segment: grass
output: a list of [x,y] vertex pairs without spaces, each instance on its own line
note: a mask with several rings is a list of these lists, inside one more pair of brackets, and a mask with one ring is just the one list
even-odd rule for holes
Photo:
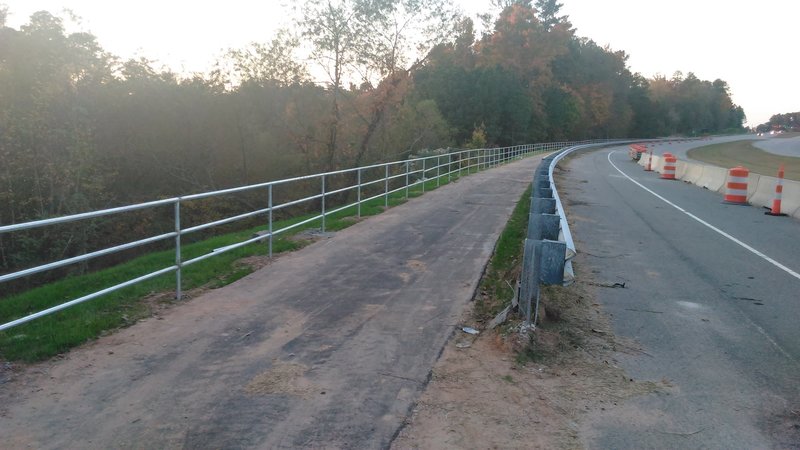
[[[167,304],[174,303],[175,275],[170,273],[100,297],[7,330],[0,332],[0,358],[12,361],[35,362],[52,357],[119,328],[131,325]],[[174,264],[174,249],[152,253],[133,259],[126,263],[83,275],[70,277],[18,294],[0,299],[0,323],[4,323],[129,280]],[[247,257],[268,255],[267,244],[252,244],[205,260],[182,269],[182,287],[185,291],[198,288],[213,289],[227,285],[251,273],[253,268],[237,261]],[[247,239],[266,228],[262,226],[218,236],[182,247],[182,258],[186,260]],[[303,246],[303,242],[291,239],[292,235],[304,230],[321,227],[321,221],[314,221],[276,237],[273,241],[273,254],[295,250]],[[326,231],[338,231],[356,223],[352,218],[357,215],[357,207],[353,206],[326,217]],[[377,215],[385,209],[383,197],[362,204],[361,216]],[[389,196],[389,207],[405,202],[405,191],[399,191]],[[312,217],[308,215],[274,223],[275,230]],[[412,198],[423,194],[423,183],[409,189],[408,196]],[[424,183],[424,191],[437,189],[437,181],[433,179]],[[449,183],[446,175],[439,180],[441,185]],[[452,174],[452,181],[456,181],[460,175]]]
[[687,154],[689,158],[717,166],[729,168],[741,165],[748,168],[751,172],[769,176],[776,176],[780,163],[785,165],[785,179],[800,181],[800,158],[777,155],[761,150],[753,145],[753,141],[747,140],[742,140],[699,147],[688,151]]
[[515,286],[516,279],[521,265],[524,242],[527,235],[528,218],[530,211],[530,205],[531,187],[529,186],[518,201],[510,218],[498,240],[497,246],[479,286],[480,295],[476,303],[474,313],[477,320],[482,321],[490,320],[511,302],[515,291],[508,285]]

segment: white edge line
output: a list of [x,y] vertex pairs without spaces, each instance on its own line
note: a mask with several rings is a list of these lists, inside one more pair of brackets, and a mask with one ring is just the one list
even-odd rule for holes
[[790,275],[799,280],[800,280],[800,273],[798,273],[747,244],[680,207],[633,179],[617,167],[611,160],[611,156],[615,151],[608,152],[608,161],[616,170],[626,178],[646,191],[703,225],[723,236]]

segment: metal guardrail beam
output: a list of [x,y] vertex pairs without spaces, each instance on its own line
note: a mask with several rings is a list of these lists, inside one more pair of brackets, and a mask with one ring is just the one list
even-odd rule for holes
[[553,177],[555,168],[562,159],[575,151],[614,144],[622,144],[642,141],[616,140],[609,140],[596,143],[582,143],[570,146],[545,159],[534,172],[531,199],[531,210],[526,238],[524,242],[523,260],[518,293],[520,312],[524,321],[523,329],[534,327],[537,321],[540,288],[540,284],[569,284],[574,281],[574,273],[571,260],[577,253],[564,208]]

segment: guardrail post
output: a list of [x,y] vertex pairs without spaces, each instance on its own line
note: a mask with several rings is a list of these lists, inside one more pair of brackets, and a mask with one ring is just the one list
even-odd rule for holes
[[175,230],[176,234],[175,239],[175,263],[177,267],[176,274],[176,300],[182,300],[182,268],[181,245],[181,227],[180,204],[180,197],[174,202],[174,208]]
[[523,261],[523,266],[520,278],[519,308],[524,320],[524,325],[529,326],[531,322],[532,310],[531,299],[538,296],[538,277],[536,273],[536,266],[534,258],[535,254],[535,240],[526,239],[524,242]]
[[326,179],[325,175],[321,175],[321,196],[322,194],[321,201],[321,231],[325,233],[326,223],[326,214],[325,210],[326,202],[326,198],[325,191],[326,193],[325,179]]
[[544,239],[537,243],[536,254],[535,258],[540,267],[539,273],[540,277],[539,281],[543,284],[548,285],[561,285],[563,282],[566,251],[566,242]]
[[544,239],[556,241],[558,237],[560,227],[560,216],[556,214],[531,213],[529,216],[529,224],[527,232],[527,236],[529,239],[540,240]]
[[361,216],[361,205],[362,183],[362,169],[358,169],[357,174],[357,217],[360,218]]
[[269,258],[272,258],[273,252],[273,186],[271,183],[268,187],[268,221],[269,241],[268,245],[269,249]]
[[556,204],[555,199],[551,198],[543,198],[538,196],[534,196],[531,200],[531,213],[536,214],[556,214]]
[[389,168],[387,163],[385,166],[385,180],[384,178],[385,184],[385,208],[388,209],[388,202],[389,182]]

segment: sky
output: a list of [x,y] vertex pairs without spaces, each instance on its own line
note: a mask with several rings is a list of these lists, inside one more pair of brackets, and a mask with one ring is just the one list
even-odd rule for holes
[[[800,65],[797,61],[796,21],[800,14],[800,0],[765,0],[758,2],[731,0],[678,0],[660,1],[634,0],[561,0],[562,10],[580,35],[629,54],[629,69],[649,77],[659,74],[669,77],[676,71],[693,72],[701,79],[713,80],[719,78],[728,82],[734,102],[743,107],[751,126],[766,122],[772,114],[800,111],[800,91],[796,80]],[[124,58],[142,56],[160,63],[180,73],[208,70],[213,62],[228,48],[241,48],[254,41],[268,42],[278,27],[286,24],[287,15],[281,6],[282,0],[229,0],[214,3],[182,0],[138,0],[134,2],[116,2],[92,0],[0,0],[9,7],[8,25],[16,28],[25,23],[32,12],[46,10],[57,15],[66,7],[81,17],[80,29],[93,33],[106,51]],[[491,9],[491,0],[452,0],[471,15]]]

